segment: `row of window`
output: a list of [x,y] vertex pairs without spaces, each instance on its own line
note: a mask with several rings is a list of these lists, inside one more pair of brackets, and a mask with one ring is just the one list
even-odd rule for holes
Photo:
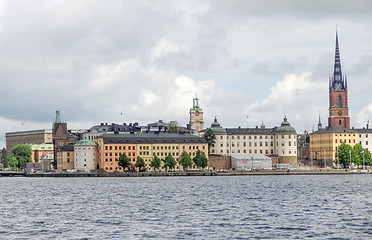
[[[259,142],[259,146],[262,147],[263,147],[263,145],[265,145],[265,147],[268,147],[268,142],[264,142],[265,143],[261,142]],[[258,145],[258,143],[256,142],[253,143],[254,147],[257,147]],[[292,142],[290,140],[288,143],[288,146],[292,146]],[[250,142],[248,142],[248,146],[251,147],[252,147],[252,143]],[[246,147],[246,142],[243,142],[243,147]],[[281,142],[281,146],[285,146],[285,143],[283,142]],[[235,144],[233,143],[231,143],[231,147],[235,147]],[[273,147],[273,142],[270,142],[270,146]],[[227,141],[226,146],[227,147],[229,147],[229,143]],[[237,144],[237,147],[240,147],[239,141]],[[293,145],[296,146],[296,142],[294,141]],[[223,143],[221,143],[220,146],[223,147]],[[279,143],[277,141],[277,147]]]
[[[105,152],[105,156],[117,156],[115,157],[122,155],[123,153],[122,151],[121,153],[115,152],[116,153],[109,152]],[[136,153],[134,152],[127,152],[126,155],[129,156],[136,156]]]
[[[268,155],[269,153],[269,152],[266,148],[265,153],[262,149],[260,150],[250,150],[252,149],[248,150],[248,154],[249,152],[250,154],[254,152],[256,155],[259,151],[260,154],[264,154]],[[242,150],[237,150],[237,153],[247,153],[247,150],[243,149],[245,150],[240,151]],[[271,149],[270,154],[273,155],[274,153],[273,149]],[[289,149],[288,154],[292,154],[292,151],[290,150]],[[220,150],[220,153],[222,154],[225,152],[222,150]],[[231,152],[228,149],[226,152],[227,154]],[[282,154],[285,154],[285,150],[282,150]],[[235,153],[234,149],[233,151],[232,149],[231,153]],[[212,153],[214,153],[214,150],[212,150]],[[294,154],[296,154],[296,151],[294,151]]]
[[[268,139],[268,135],[259,135],[259,138],[257,135],[253,135],[253,139]],[[241,138],[239,137],[243,137],[242,138],[243,139],[246,139],[246,135],[241,136],[238,136],[240,135],[236,136],[236,139],[241,139]],[[248,139],[252,139],[252,135],[248,135]],[[224,137],[224,135],[222,135],[221,134],[220,139],[223,139]],[[235,137],[233,134],[231,137],[231,139],[235,139]],[[226,135],[226,139],[229,139],[229,135]],[[270,139],[273,139],[273,135],[270,135]],[[291,135],[287,135],[289,139],[291,139]],[[281,135],[283,137],[281,137],[283,140],[285,135]]]
[[[339,134],[339,136],[348,136],[346,135],[351,136],[350,132],[349,134]],[[335,136],[338,136],[338,134],[335,134]],[[355,136],[355,134],[351,135],[354,136]],[[366,136],[368,136],[367,134]],[[361,135],[360,136],[361,138]]]
[[[179,148],[179,146],[153,146],[153,150],[178,150]],[[126,150],[126,146],[105,146],[105,150]],[[199,146],[192,145],[194,146],[189,146],[188,150],[195,149],[199,149]],[[149,146],[140,146],[139,149],[142,150],[149,150]],[[128,146],[128,150],[135,150],[135,146]],[[186,146],[183,146],[183,150],[187,149],[186,148]],[[205,149],[205,145],[204,146],[203,144],[202,149]]]
[[[343,143],[347,143],[347,141],[350,145],[351,142],[351,139],[348,139],[348,142],[345,138],[343,141],[342,138],[339,142],[340,143],[345,142]],[[335,138],[335,143],[338,143],[338,140],[336,139]],[[353,139],[353,143],[357,142],[355,141],[357,140]],[[366,142],[367,144],[368,146],[368,141]]]
[[[112,149],[117,150],[126,150],[126,146],[114,146],[114,149],[113,146],[105,146],[105,150],[114,150]],[[128,150],[135,150],[135,146],[127,146],[128,148]]]

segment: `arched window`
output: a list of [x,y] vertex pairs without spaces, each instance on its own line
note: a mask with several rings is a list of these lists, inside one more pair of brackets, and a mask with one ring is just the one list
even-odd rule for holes
[[340,121],[339,119],[339,125],[343,124],[342,123],[341,119]]
[[338,95],[337,100],[337,107],[339,108],[343,108],[342,98],[341,95]]

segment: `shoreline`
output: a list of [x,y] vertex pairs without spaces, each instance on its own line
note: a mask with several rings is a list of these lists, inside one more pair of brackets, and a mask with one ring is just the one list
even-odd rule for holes
[[319,170],[293,170],[289,171],[283,170],[272,170],[250,171],[237,171],[215,172],[217,171],[210,172],[204,171],[206,172],[191,171],[193,172],[127,172],[105,173],[58,173],[51,172],[45,173],[25,173],[22,171],[0,171],[0,177],[67,177],[174,177],[203,176],[237,176],[278,175],[341,175],[364,174],[372,174],[372,171],[361,171],[360,169],[355,171],[351,171],[342,169],[331,169],[327,170],[321,169]]

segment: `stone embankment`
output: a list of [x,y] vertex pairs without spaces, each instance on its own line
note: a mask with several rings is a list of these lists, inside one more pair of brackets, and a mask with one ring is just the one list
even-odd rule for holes
[[194,176],[219,176],[258,175],[318,175],[351,174],[371,174],[372,171],[360,170],[328,169],[318,169],[316,170],[271,170],[249,171],[206,171],[174,172],[132,172],[98,173],[88,173],[84,172],[72,173],[56,173],[52,172],[40,173],[29,173],[27,174],[22,171],[0,171],[0,177],[43,177],[161,177]]

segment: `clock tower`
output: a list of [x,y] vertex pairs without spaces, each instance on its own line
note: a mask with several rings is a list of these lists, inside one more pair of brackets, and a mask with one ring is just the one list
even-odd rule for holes
[[196,95],[193,99],[193,108],[191,108],[189,112],[190,116],[190,123],[191,129],[197,132],[200,132],[202,129],[203,131],[203,122],[204,124],[203,117],[203,110],[200,108],[199,103],[199,99]]
[[348,112],[347,78],[342,76],[339,48],[338,41],[338,35],[336,30],[336,39],[335,56],[334,71],[333,75],[329,80],[329,99],[330,103],[329,108],[329,114],[328,123],[329,127],[341,127],[345,128],[350,129],[350,118]]

